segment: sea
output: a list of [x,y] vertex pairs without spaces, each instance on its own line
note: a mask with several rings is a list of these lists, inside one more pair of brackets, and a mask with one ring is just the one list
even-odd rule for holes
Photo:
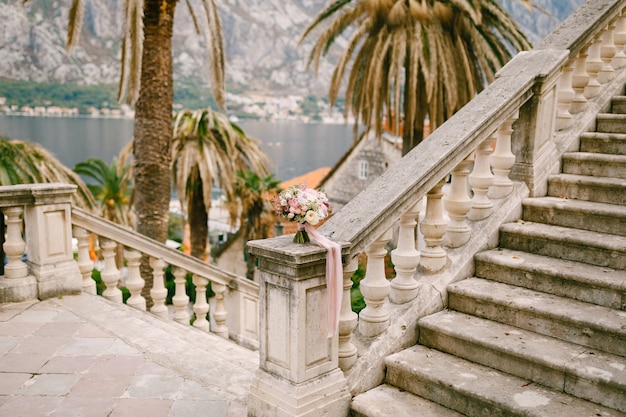
[[[67,117],[39,117],[15,115],[0,115],[0,136],[37,143],[53,154],[67,167],[72,168],[79,162],[92,158],[98,158],[109,163],[132,138],[134,121],[131,119],[119,118]],[[332,167],[352,145],[353,141],[352,125],[340,124],[259,121],[253,120],[243,120],[236,122],[248,136],[258,139],[273,163],[271,168],[277,180],[288,180],[322,167]]]

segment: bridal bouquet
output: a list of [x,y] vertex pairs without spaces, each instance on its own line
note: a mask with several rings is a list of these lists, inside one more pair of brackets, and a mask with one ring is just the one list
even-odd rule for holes
[[298,222],[298,230],[293,240],[296,243],[306,243],[310,241],[308,234],[304,227],[306,223],[312,226],[316,225],[330,214],[330,208],[328,200],[326,196],[323,192],[307,187],[304,184],[292,186],[278,194],[273,200],[277,215],[286,217],[288,220]]
[[293,239],[294,243],[306,243],[311,240],[327,250],[326,272],[327,298],[327,324],[328,330],[327,337],[331,337],[337,332],[342,302],[343,288],[342,262],[341,255],[341,245],[324,236],[313,227],[330,214],[330,207],[327,197],[323,192],[309,188],[302,184],[296,186],[292,186],[278,194],[273,200],[277,215],[283,216],[290,220],[298,223],[298,230]]

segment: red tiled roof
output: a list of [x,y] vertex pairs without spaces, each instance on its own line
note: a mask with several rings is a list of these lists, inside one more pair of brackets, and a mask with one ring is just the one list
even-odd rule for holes
[[321,181],[330,171],[332,167],[323,167],[307,173],[289,180],[285,181],[280,184],[280,188],[285,189],[293,185],[305,184],[307,186],[311,188],[316,188],[320,185]]

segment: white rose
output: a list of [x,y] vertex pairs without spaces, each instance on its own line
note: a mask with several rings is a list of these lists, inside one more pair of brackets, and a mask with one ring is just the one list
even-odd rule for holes
[[313,211],[308,211],[305,215],[305,221],[312,225],[316,225],[319,221],[320,220],[319,217],[317,213]]

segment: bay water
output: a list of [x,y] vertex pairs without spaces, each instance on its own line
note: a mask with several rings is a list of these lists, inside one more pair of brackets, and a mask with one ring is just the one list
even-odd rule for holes
[[[92,158],[98,158],[109,163],[132,138],[134,121],[130,119],[115,118],[67,117],[36,117],[12,115],[0,115],[0,136],[27,141],[39,144],[54,155],[67,167],[72,168],[79,162]],[[248,136],[256,138],[273,162],[272,170],[278,180],[288,180],[321,167],[332,166],[337,162],[353,143],[352,126],[342,124],[313,124],[289,122],[276,122],[244,120],[237,123]]]

